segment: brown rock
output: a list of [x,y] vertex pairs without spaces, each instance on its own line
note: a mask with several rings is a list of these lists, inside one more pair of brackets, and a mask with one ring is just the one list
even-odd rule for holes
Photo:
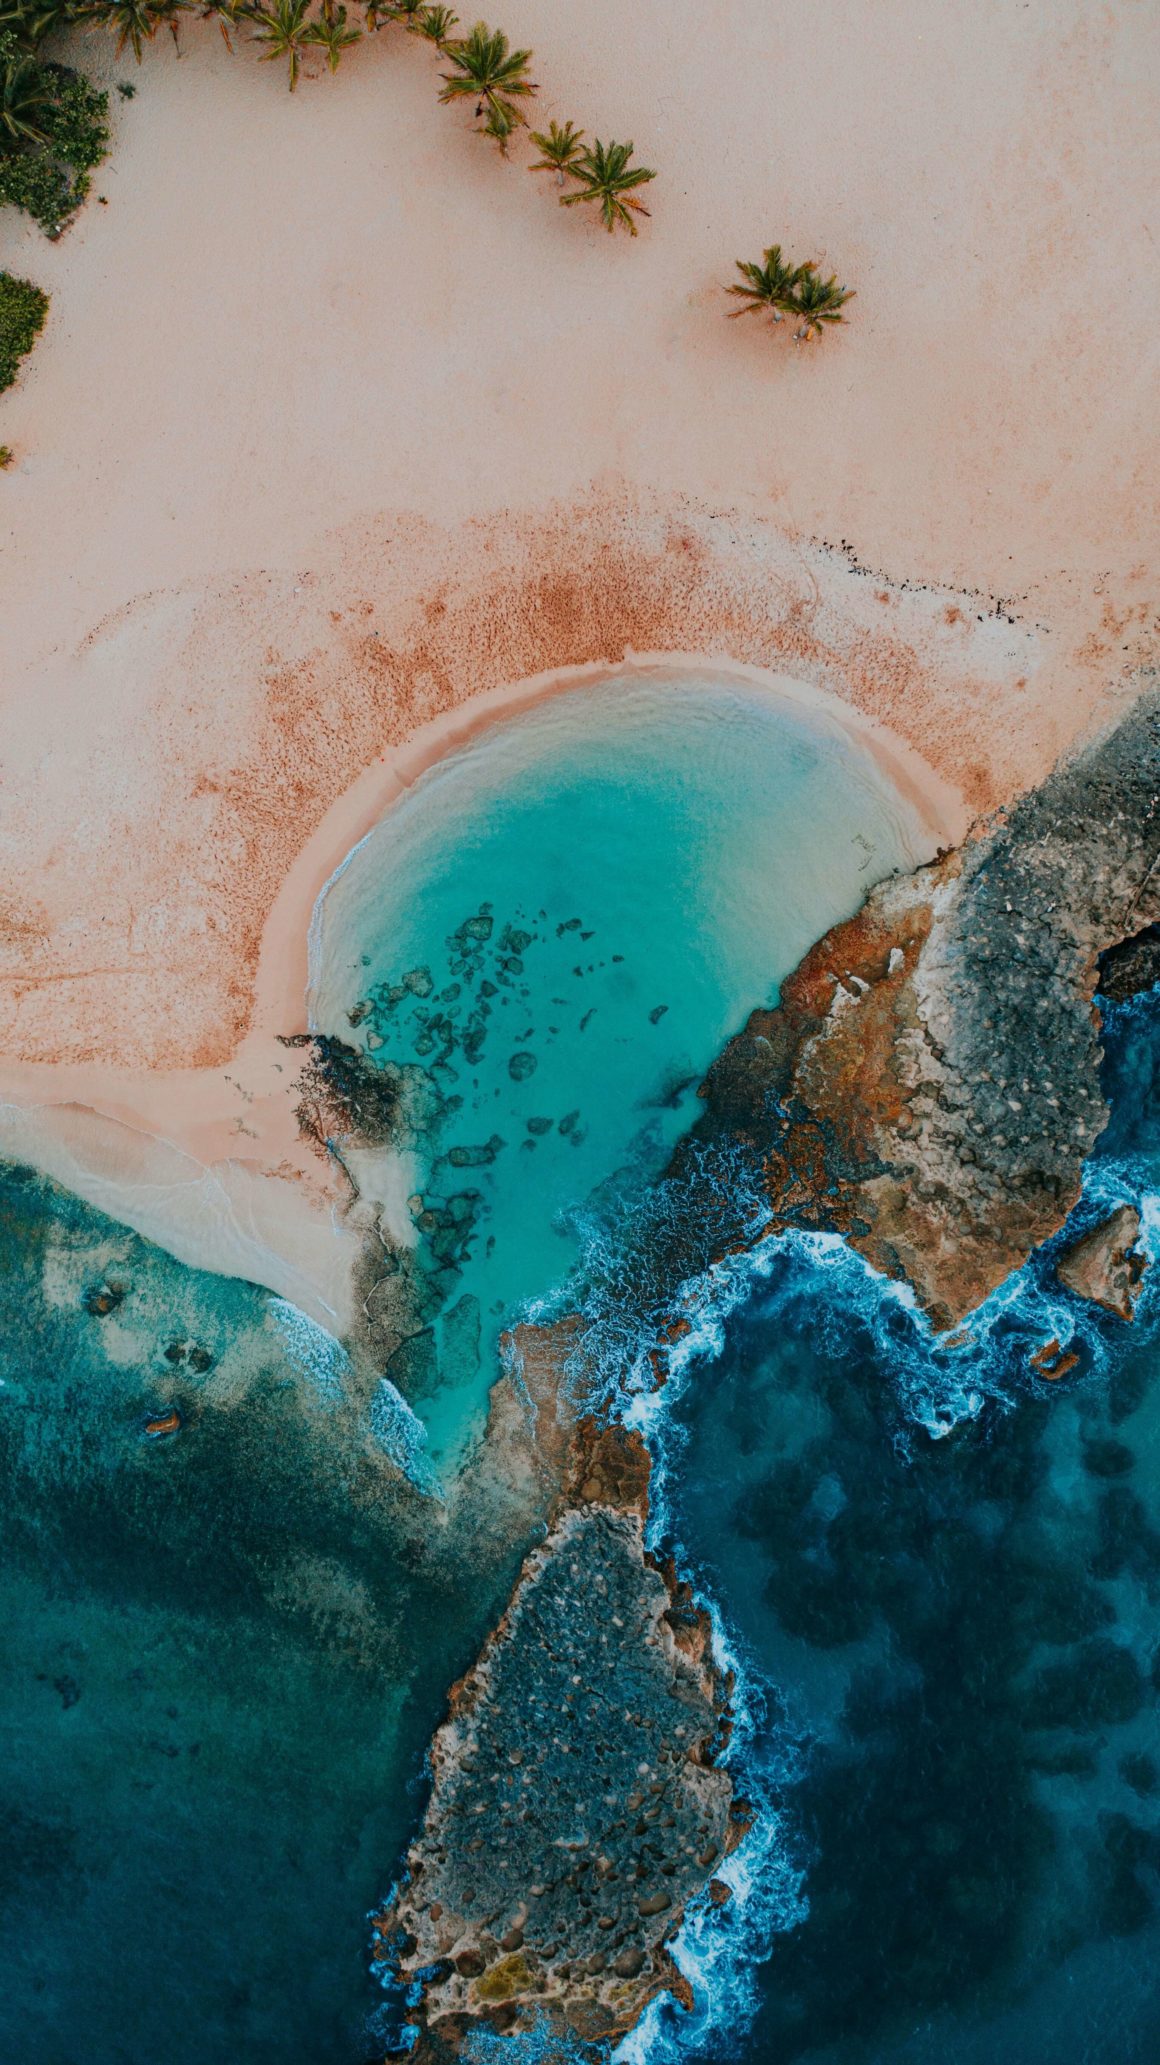
[[1074,1351],[1064,1351],[1057,1337],[1053,1337],[1030,1356],[1031,1367],[1043,1378],[1053,1381],[1060,1378],[1078,1365],[1079,1357]]
[[1056,1268],[1060,1281],[1069,1289],[1125,1321],[1132,1321],[1148,1259],[1136,1251],[1140,1233],[1140,1215],[1134,1206],[1121,1205],[1107,1219],[1063,1252]]

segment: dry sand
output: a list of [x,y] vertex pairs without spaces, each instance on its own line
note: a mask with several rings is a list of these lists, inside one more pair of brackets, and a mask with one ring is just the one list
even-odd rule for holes
[[[515,0],[503,25],[536,50],[541,112],[627,136],[660,172],[640,239],[614,239],[556,206],[552,183],[500,158],[435,98],[437,65],[412,39],[386,31],[290,97],[277,70],[196,27],[148,52],[91,205],[57,247],[0,213],[0,260],[52,290],[50,326],[0,416],[18,462],[1,479],[0,1091],[9,1110],[7,1142],[188,1254],[271,1280],[328,1324],[342,1320],[345,1234],[325,1241],[341,1194],[298,1147],[288,1057],[271,1036],[303,1024],[304,915],[329,868],[390,797],[398,754],[479,693],[638,650],[726,655],[824,690],[882,726],[976,810],[1008,798],[1132,695],[1157,632],[1157,298],[1160,24],[1148,4],[1014,8],[1005,0],[770,7]],[[731,261],[777,238],[858,288],[847,329],[803,350],[754,321],[725,322]]]

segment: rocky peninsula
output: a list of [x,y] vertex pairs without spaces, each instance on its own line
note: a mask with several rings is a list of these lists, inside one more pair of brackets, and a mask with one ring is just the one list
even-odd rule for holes
[[[616,1327],[662,1382],[691,1279],[744,1242],[790,1225],[841,1232],[878,1270],[909,1283],[937,1328],[955,1326],[1064,1223],[1080,1195],[1084,1159],[1104,1124],[1096,993],[1104,966],[1125,996],[1152,967],[1149,929],[1160,920],[1160,696],[1149,689],[1113,732],[1061,766],[1036,790],[916,874],[879,884],[856,916],[826,934],[783,987],[778,1008],[754,1013],[701,1086],[705,1106],[625,1246],[605,1303],[513,1337],[513,1367],[550,1485],[546,1540],[528,1556],[506,1613],[452,1701],[432,1749],[433,1793],[398,1887],[375,1924],[376,1964],[387,1980],[412,1989],[419,2058],[454,2057],[472,2030],[549,2030],[560,2039],[607,2042],[632,2027],[657,1991],[689,1992],[667,1949],[691,1899],[728,1897],[713,1869],[748,1824],[718,1757],[729,1736],[728,1687],[713,1660],[708,1617],[679,1576],[646,1548],[650,1456],[639,1436],[598,1410]],[[1143,1262],[1132,1254],[1139,1222],[1127,1213],[1098,1245],[1116,1278],[1103,1303],[1129,1317]],[[1061,1274],[1081,1295],[1096,1296],[1100,1272],[1080,1239],[1061,1259]]]
[[[783,989],[777,1010],[756,1012],[714,1065],[702,1090],[707,1109],[693,1142],[726,1134],[745,1145],[771,1209],[767,1229],[794,1225],[837,1230],[886,1275],[908,1281],[938,1328],[959,1322],[1062,1224],[1080,1196],[1083,1161],[1108,1118],[1098,1081],[1099,1029],[1094,1007],[1102,957],[1148,933],[1160,915],[1160,697],[1151,689],[1110,735],[1060,766],[1037,790],[915,875],[879,884],[857,915],[822,938]],[[1121,953],[1114,962],[1121,995],[1132,963]],[[1135,952],[1145,976],[1153,960]]]

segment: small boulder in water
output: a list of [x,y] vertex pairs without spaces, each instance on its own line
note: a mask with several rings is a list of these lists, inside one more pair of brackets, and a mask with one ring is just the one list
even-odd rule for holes
[[1079,1358],[1075,1351],[1064,1350],[1057,1337],[1053,1337],[1030,1356],[1030,1364],[1037,1374],[1049,1380],[1059,1379],[1077,1366]]
[[1064,1251],[1056,1267],[1061,1282],[1069,1289],[1125,1321],[1132,1321],[1148,1259],[1138,1251],[1141,1217],[1134,1206],[1122,1204],[1107,1219]]
[[85,1293],[83,1299],[84,1310],[91,1316],[103,1318],[108,1316],[122,1304],[126,1295],[126,1286],[118,1282],[107,1281],[89,1288]]
[[180,1432],[183,1424],[183,1418],[179,1408],[173,1406],[150,1416],[146,1421],[143,1430],[145,1438],[152,1441],[160,1441],[171,1437]]

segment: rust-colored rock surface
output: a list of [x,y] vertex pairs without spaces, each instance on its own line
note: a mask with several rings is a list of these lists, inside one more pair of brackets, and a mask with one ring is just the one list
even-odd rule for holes
[[1107,1119],[1098,1081],[1099,1033],[1093,1002],[1101,954],[1160,918],[1160,699],[1150,693],[1109,737],[1059,769],[999,822],[913,876],[880,884],[855,918],[826,934],[783,987],[779,1008],[755,1013],[712,1068],[703,1089],[707,1116],[674,1158],[679,1171],[695,1145],[726,1132],[745,1147],[770,1205],[770,1224],[838,1229],[885,1274],[907,1280],[940,1328],[959,1321],[1062,1224],[1080,1195],[1082,1163]]
[[1122,1205],[1100,1224],[1065,1250],[1057,1265],[1057,1273],[1064,1286],[1125,1321],[1132,1321],[1148,1261],[1138,1248],[1141,1227],[1140,1214],[1132,1205]]

